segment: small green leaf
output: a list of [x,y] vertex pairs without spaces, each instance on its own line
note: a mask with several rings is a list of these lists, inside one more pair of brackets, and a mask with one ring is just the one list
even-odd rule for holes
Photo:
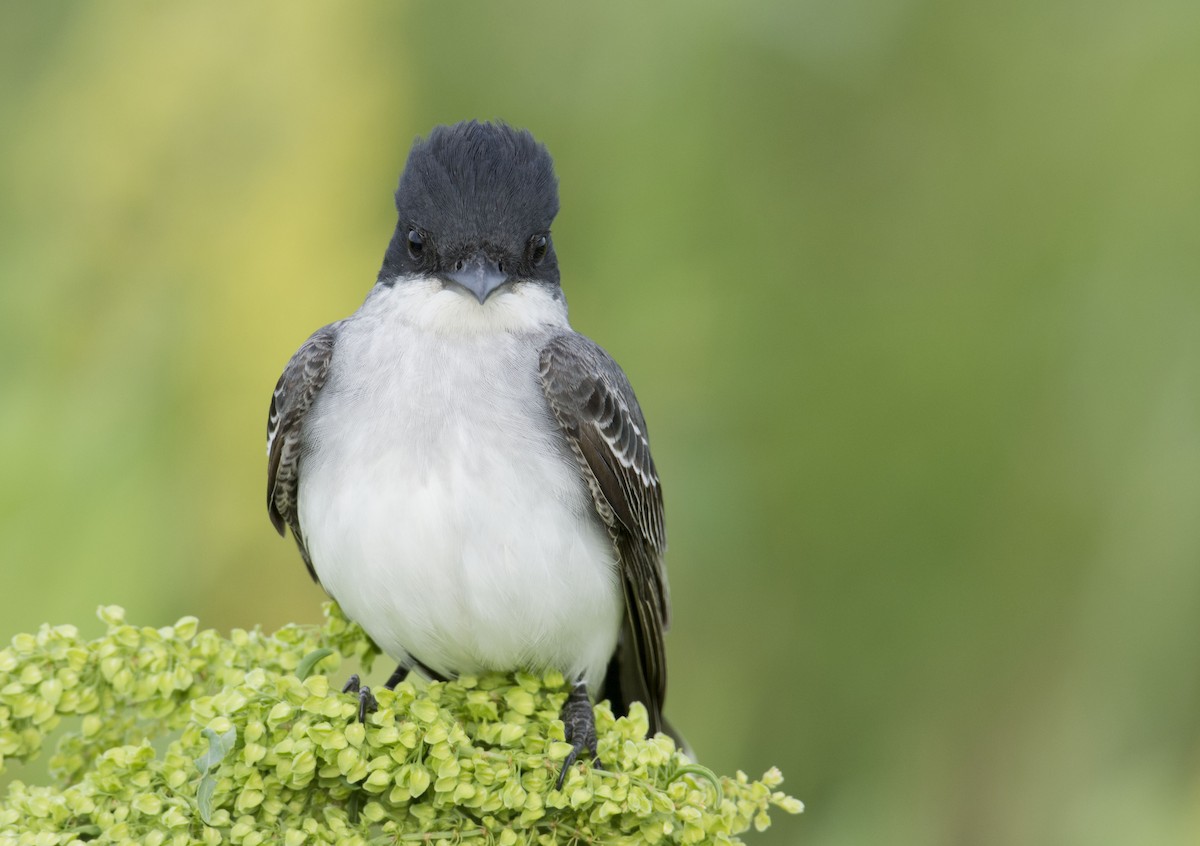
[[213,802],[213,795],[216,784],[216,775],[210,771],[203,776],[198,787],[197,794],[198,811],[201,819],[205,825],[212,826]]
[[197,760],[197,766],[202,772],[207,774],[217,767],[233,749],[236,741],[236,728],[231,727],[220,735],[212,729],[206,727],[203,731],[204,736],[209,740],[209,750]]
[[314,669],[315,665],[327,657],[333,654],[333,650],[328,648],[320,648],[308,653],[300,662],[297,667],[295,673],[298,678],[303,681],[308,678]]

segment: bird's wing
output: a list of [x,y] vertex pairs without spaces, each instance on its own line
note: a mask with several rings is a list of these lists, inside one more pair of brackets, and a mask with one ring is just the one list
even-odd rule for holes
[[626,613],[616,664],[611,669],[604,685],[616,708],[624,708],[632,701],[642,701],[650,714],[651,734],[663,729],[662,708],[667,681],[663,634],[669,623],[669,596],[663,558],[666,544],[661,487],[649,448],[645,420],[626,376],[605,350],[580,334],[571,333],[554,336],[540,353],[540,372],[543,391],[579,464],[582,476],[591,490],[596,510],[608,528],[618,555],[625,597]]
[[287,364],[276,386],[271,400],[267,432],[268,471],[267,498],[268,513],[272,523],[281,536],[285,534],[285,526],[290,527],[311,576],[317,579],[302,533],[297,508],[300,461],[304,420],[316,396],[325,383],[330,370],[338,322],[320,329],[307,339]]

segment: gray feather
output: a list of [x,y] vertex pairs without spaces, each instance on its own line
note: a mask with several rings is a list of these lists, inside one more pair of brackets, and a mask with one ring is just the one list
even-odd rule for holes
[[631,701],[642,701],[650,715],[652,733],[663,729],[662,710],[666,687],[666,667],[663,634],[669,624],[669,597],[663,557],[666,545],[661,485],[650,453],[645,420],[626,376],[605,350],[580,334],[571,333],[555,336],[543,348],[540,355],[541,379],[545,396],[579,464],[582,476],[591,490],[597,513],[608,527],[619,559],[626,608],[615,672],[610,672],[606,687],[618,687],[619,691],[606,690],[617,708],[625,709]]
[[313,334],[291,358],[278,381],[271,400],[267,432],[268,469],[267,504],[270,520],[282,537],[285,533],[285,526],[290,528],[311,576],[317,580],[299,522],[297,507],[300,461],[303,448],[303,426],[308,410],[327,379],[333,354],[338,322],[325,326]]

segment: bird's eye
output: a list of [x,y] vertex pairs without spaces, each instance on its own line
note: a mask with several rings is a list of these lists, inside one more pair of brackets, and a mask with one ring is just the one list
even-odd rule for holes
[[424,248],[424,239],[421,233],[415,228],[410,228],[407,234],[408,250],[415,259],[421,255]]
[[549,239],[545,234],[535,236],[530,240],[529,251],[531,261],[535,264],[539,264],[545,257],[548,251],[549,243]]

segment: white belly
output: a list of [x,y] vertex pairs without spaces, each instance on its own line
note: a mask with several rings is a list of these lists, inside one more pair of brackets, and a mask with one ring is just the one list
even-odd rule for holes
[[508,333],[438,336],[410,326],[386,332],[373,331],[369,321],[347,322],[337,340],[331,376],[308,415],[300,470],[299,517],[314,566],[324,588],[388,655],[400,662],[410,655],[443,674],[552,667],[597,686],[615,647],[623,606],[614,549],[540,391],[536,346]]

